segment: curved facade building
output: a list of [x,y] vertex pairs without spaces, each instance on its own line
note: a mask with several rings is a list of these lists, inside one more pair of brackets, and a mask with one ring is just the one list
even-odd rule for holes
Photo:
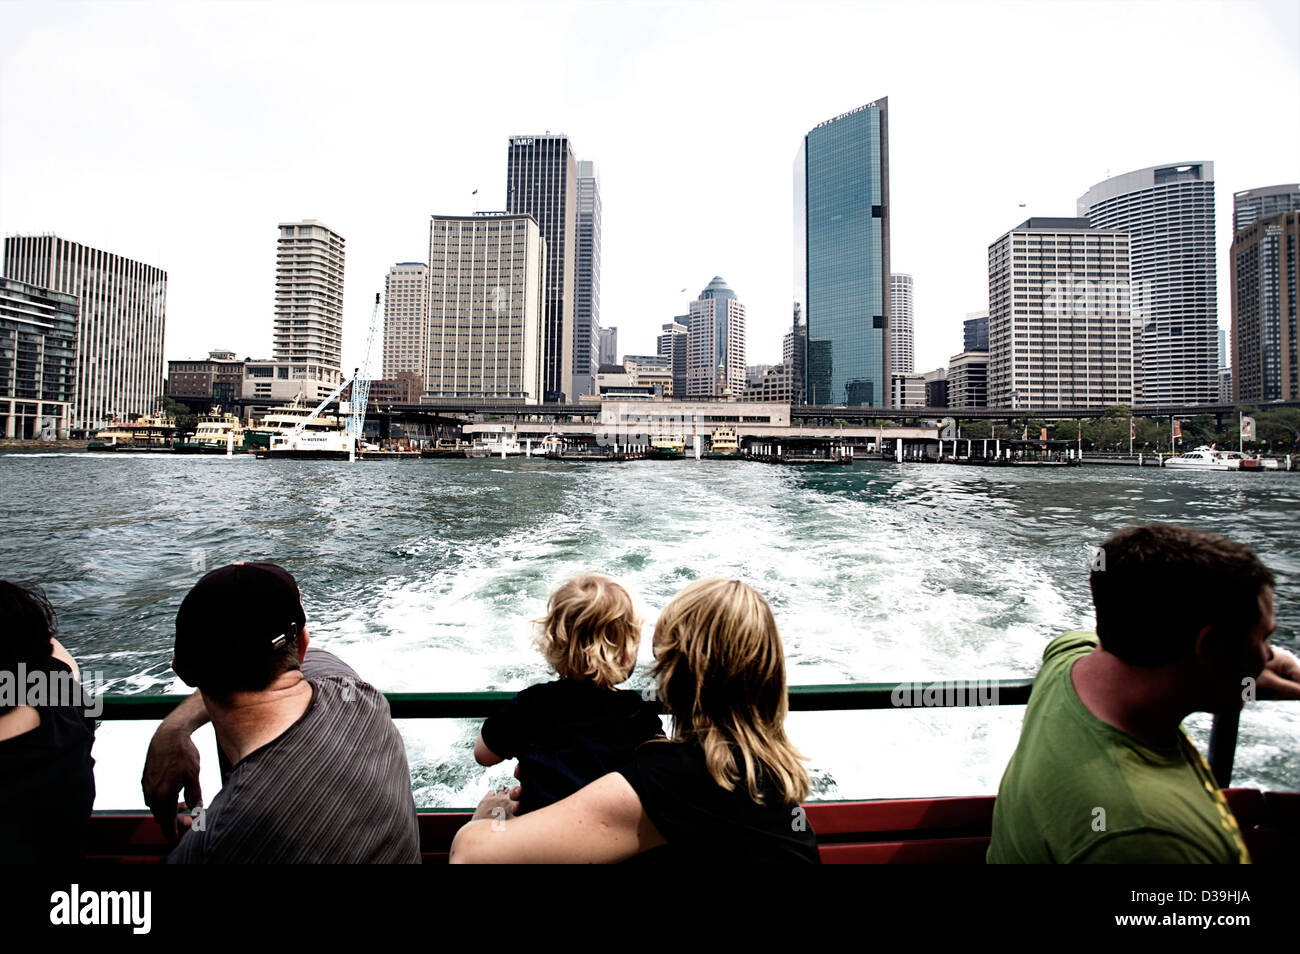
[[1142,407],[1217,403],[1217,299],[1213,162],[1191,162],[1143,169],[1113,177],[1095,185],[1078,200],[1078,216],[1088,219],[1092,228],[1124,231],[1130,236],[1131,274],[1130,300],[1133,317],[1133,353],[1135,369],[1135,404]]
[[692,396],[742,396],[746,386],[745,308],[737,299],[735,293],[720,276],[716,276],[689,307],[687,355],[687,395]]
[[819,124],[806,135],[795,162],[795,299],[806,318],[805,392],[808,405],[886,406],[890,399],[890,286],[887,97]]

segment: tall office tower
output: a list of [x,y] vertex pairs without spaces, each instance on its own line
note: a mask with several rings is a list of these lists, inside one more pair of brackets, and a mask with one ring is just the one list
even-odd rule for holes
[[895,272],[890,279],[890,329],[892,374],[909,374],[914,372],[913,280],[911,275]]
[[1233,234],[1252,224],[1259,219],[1283,212],[1300,210],[1300,184],[1293,183],[1242,191],[1233,194]]
[[0,432],[7,439],[67,439],[71,425],[72,406],[75,394],[77,329],[79,307],[77,297],[10,279],[0,279]]
[[1289,211],[1262,218],[1236,233],[1230,250],[1232,311],[1231,318],[1231,380],[1234,403],[1300,399],[1300,363],[1298,359],[1297,302],[1300,292],[1297,282],[1297,248],[1300,244],[1300,211]]
[[968,313],[963,323],[963,351],[989,350],[989,314],[987,310]]
[[577,258],[578,167],[568,137],[548,134],[539,136],[518,136],[510,138],[508,156],[507,211],[512,214],[530,214],[538,224],[547,252],[541,349],[543,398],[547,402],[561,402],[569,398],[574,374],[575,309],[574,280]]
[[5,239],[5,277],[78,298],[76,379],[71,428],[89,430],[132,415],[153,414],[165,383],[163,354],[167,273],[162,269],[52,236],[11,236]]
[[593,393],[596,370],[600,362],[600,330],[601,202],[598,179],[592,162],[578,161],[577,179],[576,272],[574,282],[574,311],[575,317],[574,372],[571,396],[575,401],[578,395]]
[[1078,200],[1078,214],[1096,228],[1129,232],[1131,260],[1131,308],[1134,318],[1135,403],[1141,406],[1216,403],[1218,391],[1215,340],[1217,309],[1213,163],[1199,162],[1142,169],[1099,182]]
[[546,246],[536,222],[530,215],[497,215],[489,216],[432,216],[429,245],[428,346],[425,379],[425,393],[442,398],[480,399],[495,398],[537,403],[542,393],[541,330],[544,315]]
[[273,344],[273,358],[291,365],[291,376],[336,385],[342,381],[342,340],[344,281],[344,238],[315,219],[279,224]]
[[687,396],[740,397],[746,390],[745,308],[722,278],[716,275],[696,301],[690,302],[688,325]]
[[1218,358],[1217,365],[1220,369],[1228,366],[1227,361],[1226,331],[1223,327],[1217,328],[1218,352]]
[[599,346],[599,358],[598,363],[602,365],[611,364],[618,364],[617,326],[613,326],[606,328],[600,328],[598,336]]
[[1132,327],[1129,299],[1129,234],[1123,231],[1091,229],[1086,218],[1030,218],[989,246],[989,300],[988,405],[1020,409],[1108,407],[1133,404]]
[[676,397],[686,395],[687,365],[689,338],[688,332],[689,322],[689,315],[683,315],[662,326],[662,331],[657,340],[657,354],[670,359],[673,378],[673,392]]
[[817,125],[805,136],[795,161],[795,299],[801,306],[807,329],[805,400],[812,405],[884,406],[890,398],[890,263],[887,97]]
[[783,338],[783,362],[790,371],[792,378],[792,402],[796,404],[804,404],[807,337],[800,304],[796,301],[793,306],[793,319],[791,329]]
[[385,280],[382,378],[392,380],[405,371],[425,374],[428,346],[428,265],[419,261],[393,264]]

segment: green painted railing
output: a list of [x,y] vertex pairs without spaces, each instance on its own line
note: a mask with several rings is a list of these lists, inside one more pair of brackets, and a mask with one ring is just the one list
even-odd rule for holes
[[[1032,679],[944,681],[803,686],[790,687],[789,703],[791,711],[820,711],[1001,705],[1023,705],[1028,701]],[[497,706],[516,695],[509,692],[412,693],[385,692],[394,719],[481,718],[490,715]],[[108,720],[161,720],[186,697],[179,695],[132,695],[108,694],[102,697],[103,709],[102,718]]]

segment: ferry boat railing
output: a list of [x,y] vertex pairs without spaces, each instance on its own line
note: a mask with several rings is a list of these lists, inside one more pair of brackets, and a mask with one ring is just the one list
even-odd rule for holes
[[[913,682],[796,686],[789,689],[789,709],[793,711],[897,710],[1025,705],[1029,700],[1033,679],[977,679],[973,680],[934,680]],[[394,720],[451,718],[468,719],[486,718],[499,705],[515,696],[515,692],[466,692],[420,693],[386,692]],[[186,697],[180,695],[104,694],[101,720],[160,721]],[[1231,783],[1240,712],[1215,714],[1210,739],[1208,760],[1217,782],[1225,789]]]

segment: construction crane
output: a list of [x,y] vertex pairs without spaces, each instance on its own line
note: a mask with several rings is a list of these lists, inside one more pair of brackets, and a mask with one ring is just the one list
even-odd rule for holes
[[371,379],[371,365],[378,328],[381,299],[381,295],[377,292],[370,322],[362,364],[354,370],[353,385],[351,395],[351,406],[347,429],[348,434],[353,438],[353,448],[359,447],[363,437]]

